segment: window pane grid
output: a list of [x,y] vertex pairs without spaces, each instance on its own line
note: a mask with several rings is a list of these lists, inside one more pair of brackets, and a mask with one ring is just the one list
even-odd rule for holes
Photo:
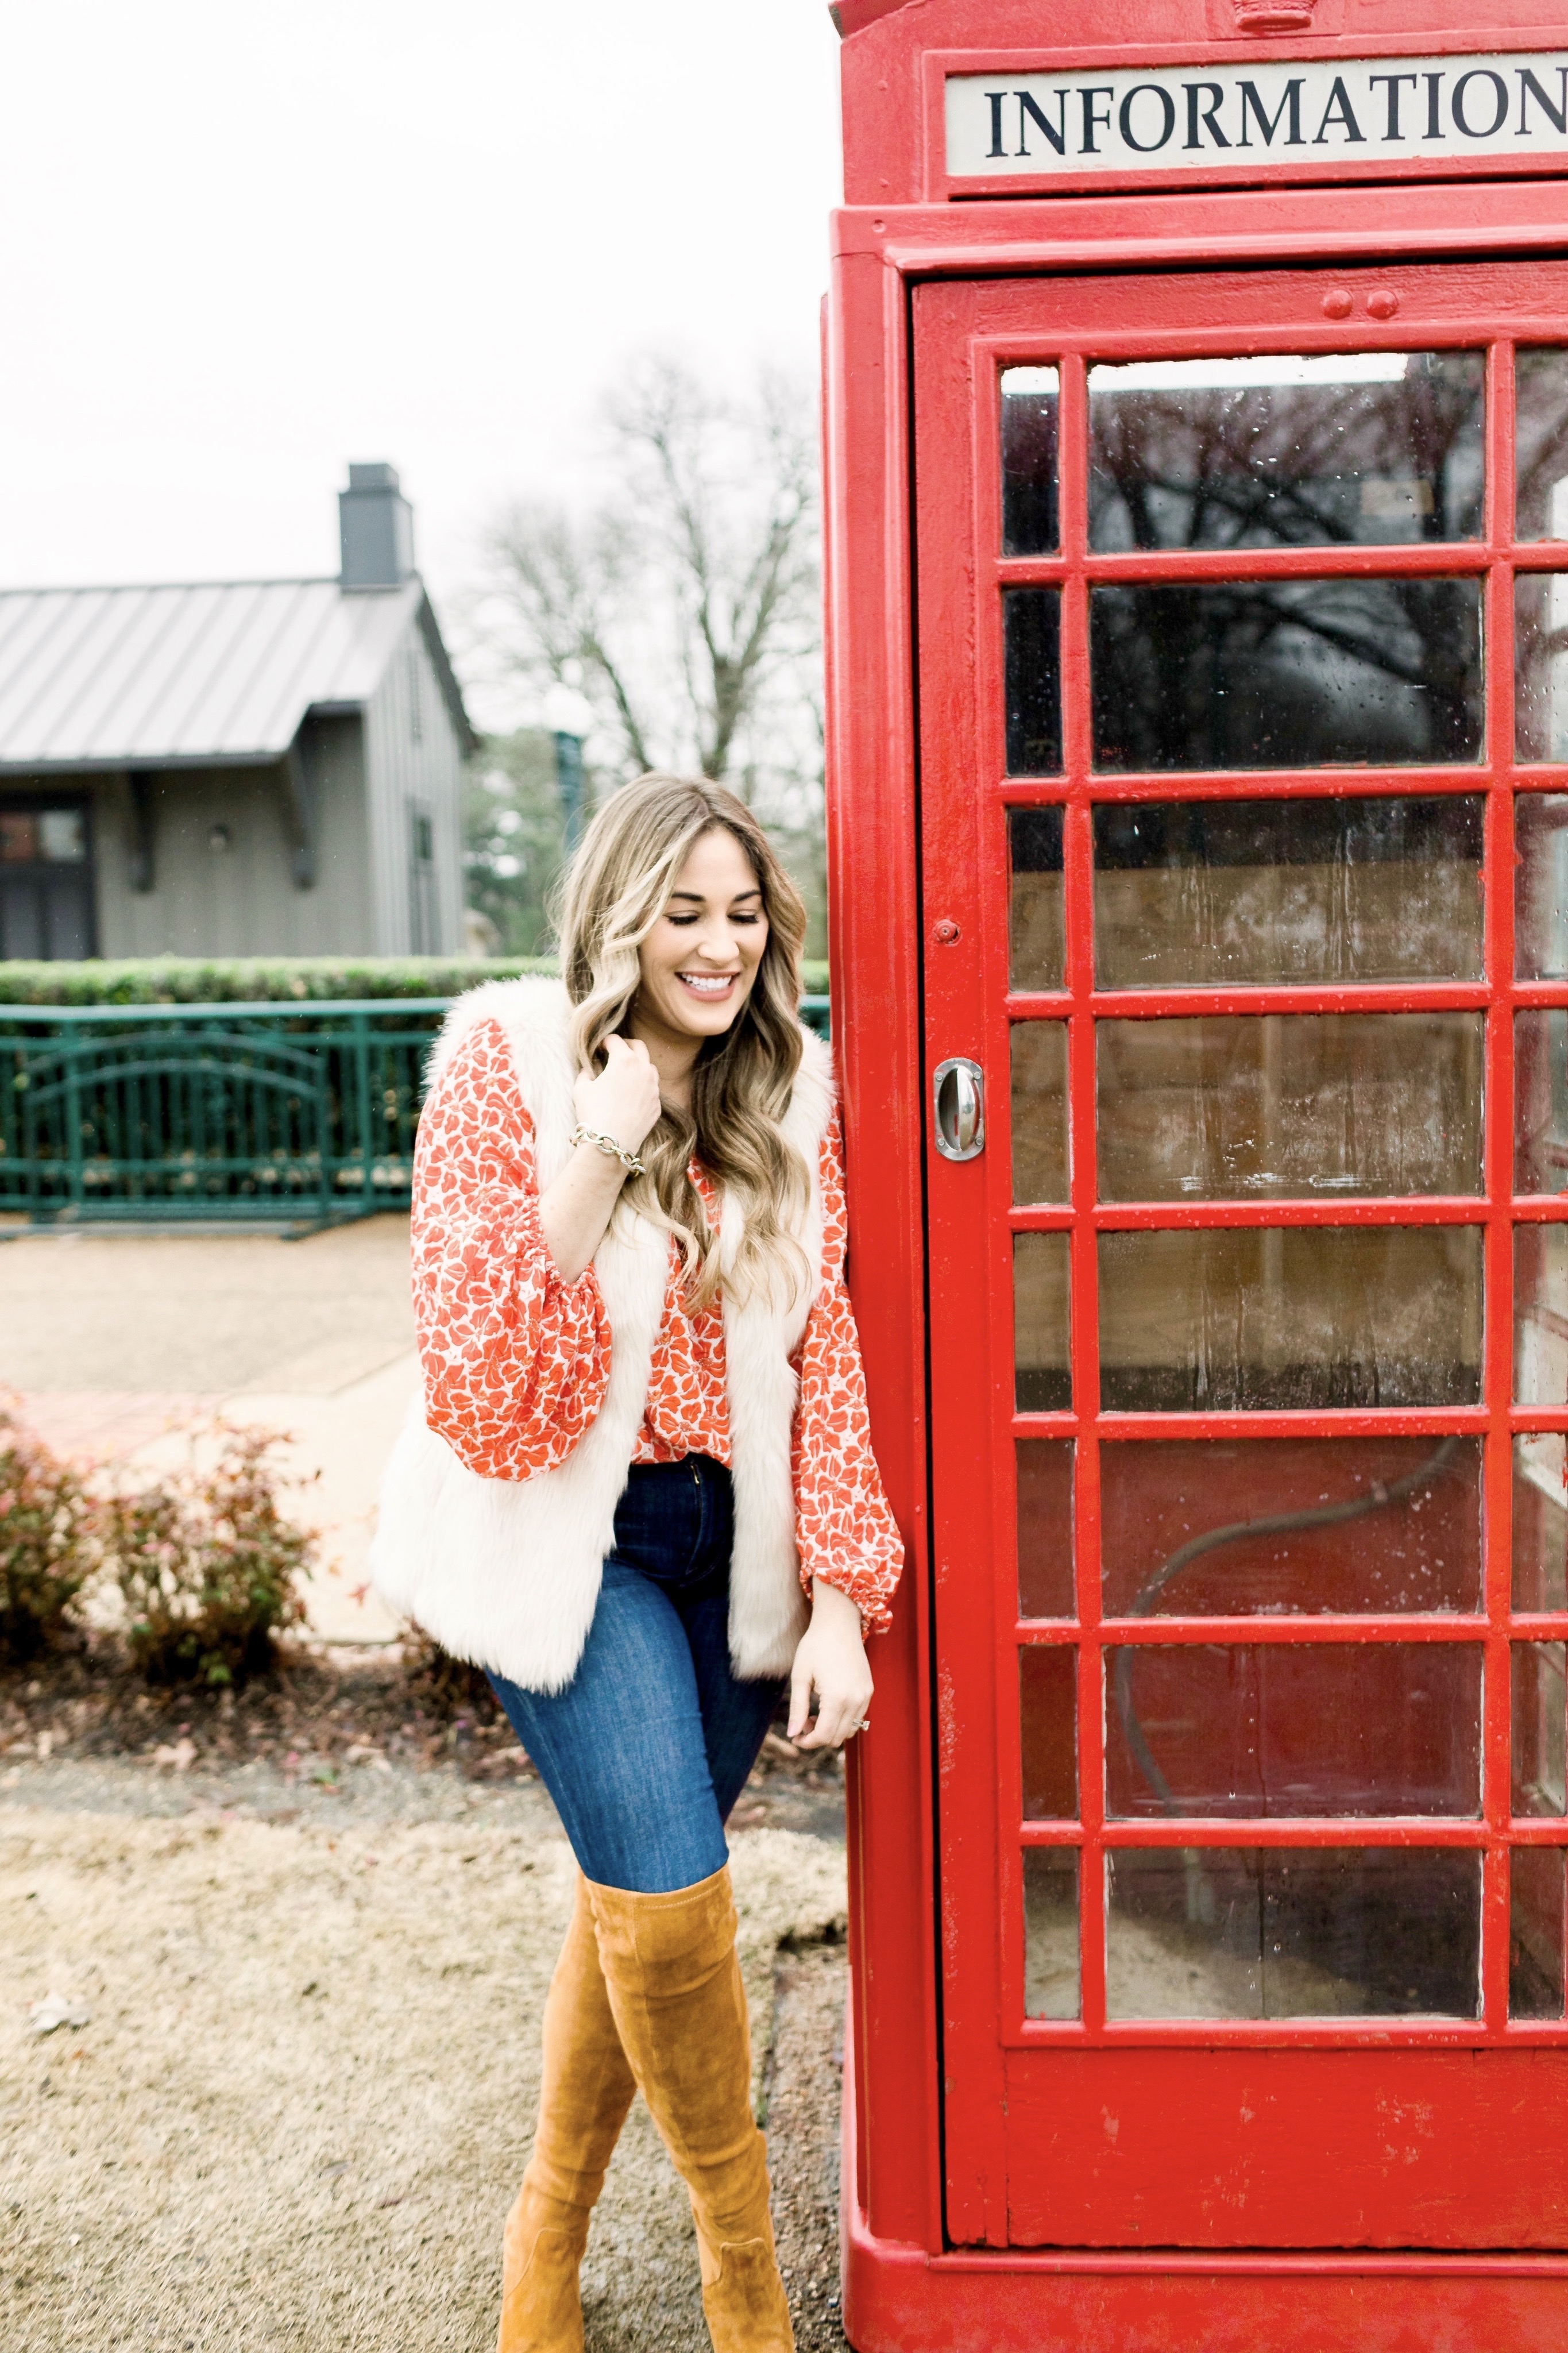
[[[1568,574],[1563,547],[1512,543],[1512,350],[1489,353],[1486,511],[1479,542],[1377,547],[1378,576],[1479,581],[1485,653],[1484,739],[1459,768],[1110,772],[1093,765],[1089,608],[1096,586],[1362,577],[1369,568],[1364,546],[1091,554],[1086,544],[1085,364],[1075,353],[1060,357],[1060,553],[994,560],[995,589],[1048,586],[1059,591],[1060,774],[1047,777],[999,776],[989,797],[998,809],[1051,807],[1063,812],[1061,985],[1014,990],[1003,1011],[1007,1022],[1051,1019],[1066,1033],[1068,1200],[1015,1203],[1008,1222],[1016,1234],[1061,1232],[1068,1240],[1070,1396],[1047,1414],[1016,1413],[1008,1442],[1046,1434],[1072,1441],[1076,1620],[1049,1627],[1019,1619],[1009,1636],[1025,1649],[1076,1650],[1079,1813],[1073,1819],[1022,1825],[1024,1851],[1076,1850],[1082,1951],[1078,2011],[1030,2003],[1028,2036],[1182,2040],[1182,2026],[1108,2012],[1106,1933],[1115,1853],[1120,1850],[1302,1852],[1473,1852],[1484,1865],[1477,2015],[1378,2024],[1379,2040],[1551,2040],[1563,2017],[1540,1987],[1553,1947],[1540,1891],[1556,1886],[1547,1863],[1510,1889],[1508,1855],[1568,1848],[1568,1829],[1512,1811],[1510,1769],[1521,1738],[1512,1666],[1516,1649],[1562,1642],[1568,1609],[1517,1607],[1509,1546],[1515,1435],[1568,1430],[1568,1393],[1553,1409],[1513,1398],[1514,1227],[1568,1222],[1568,1195],[1515,1188],[1514,1015],[1568,1007],[1568,978],[1514,976],[1514,797],[1551,781],[1515,773],[1512,572]],[[1107,804],[1343,797],[1479,794],[1485,807],[1484,963],[1475,975],[1307,985],[1105,987],[1095,976],[1094,809]],[[1485,1167],[1474,1191],[1306,1198],[1101,1201],[1097,1172],[1096,1035],[1102,1021],[1410,1012],[1486,1013]],[[1487,1568],[1481,1606],[1441,1620],[1373,1615],[1293,1621],[1231,1617],[1117,1618],[1103,1609],[1100,1565],[1102,1454],[1137,1435],[1227,1437],[1242,1428],[1261,1436],[1484,1433]],[[1338,1227],[1475,1229],[1485,1257],[1486,1333],[1475,1401],[1436,1399],[1432,1411],[1345,1409],[1139,1412],[1101,1409],[1100,1248],[1106,1235]],[[1117,1651],[1223,1643],[1306,1648],[1470,1645],[1481,1660],[1480,1807],[1473,1820],[1415,1815],[1106,1820],[1106,1742]],[[1270,2018],[1267,2027],[1206,2017],[1200,2032],[1356,2041],[1358,2023]]]

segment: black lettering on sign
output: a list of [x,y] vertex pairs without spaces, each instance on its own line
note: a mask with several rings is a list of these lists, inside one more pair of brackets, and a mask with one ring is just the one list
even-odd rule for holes
[[988,159],[1005,157],[1006,153],[1004,142],[1003,110],[1006,93],[1002,91],[986,92],[990,112],[991,129],[991,144],[987,153]]
[[1095,109],[1094,100],[1100,96],[1110,100],[1114,96],[1114,86],[1093,86],[1081,89],[1079,93],[1082,102],[1083,130],[1080,153],[1097,153],[1100,152],[1095,142],[1096,131],[1110,128],[1110,117],[1109,108],[1102,113]]
[[[1479,69],[1468,71],[1460,77],[1455,86],[1451,101],[1454,122],[1463,135],[1472,138],[1489,138],[1501,129],[1509,111],[1509,95],[1502,77],[1492,69]],[[1466,94],[1471,83],[1490,82],[1493,90],[1494,111],[1491,121],[1478,129],[1468,121]]]
[[1027,134],[1028,121],[1031,118],[1058,154],[1066,155],[1066,133],[1065,118],[1068,92],[1058,91],[1058,124],[1053,127],[1033,97],[1026,91],[1015,92],[1019,100],[1019,145],[1016,153],[1021,157],[1028,155]]
[[1400,111],[1400,87],[1407,83],[1414,89],[1417,84],[1417,77],[1413,74],[1378,74],[1369,76],[1369,86],[1374,88],[1381,84],[1387,86],[1387,118],[1384,137],[1386,142],[1403,142],[1404,135],[1399,126]]
[[1423,77],[1427,86],[1427,125],[1424,136],[1426,140],[1442,140],[1446,135],[1441,127],[1439,107],[1440,87],[1447,75],[1444,71],[1427,71]]
[[[1170,92],[1159,84],[1146,83],[1135,86],[1124,95],[1119,111],[1118,121],[1121,138],[1125,145],[1141,154],[1156,153],[1166,145],[1173,133],[1175,122],[1175,106]],[[1159,138],[1147,142],[1142,141],[1134,135],[1131,119],[1133,101],[1145,93],[1152,93],[1160,105],[1163,116],[1163,128]]]
[[1528,106],[1530,96],[1533,95],[1559,134],[1568,135],[1568,67],[1559,68],[1560,80],[1560,103],[1555,106],[1531,69],[1519,69],[1521,93],[1519,136],[1529,136]]
[[1312,143],[1326,143],[1330,124],[1337,123],[1343,132],[1348,142],[1364,143],[1364,135],[1358,124],[1342,77],[1335,75],[1329,100]]
[[1209,102],[1202,111],[1201,121],[1210,132],[1213,143],[1217,147],[1226,148],[1232,143],[1215,120],[1224,98],[1223,86],[1216,82],[1205,81],[1183,85],[1186,96],[1187,132],[1184,146],[1189,150],[1200,148],[1203,142],[1199,132],[1200,112],[1200,98],[1206,95]]
[[1282,117],[1289,113],[1289,130],[1283,144],[1297,145],[1303,143],[1300,124],[1300,100],[1304,79],[1298,77],[1289,80],[1272,118],[1268,114],[1255,83],[1244,79],[1239,85],[1242,101],[1240,147],[1249,147],[1252,143],[1247,134],[1248,121],[1254,120],[1262,134],[1265,146],[1270,146]]

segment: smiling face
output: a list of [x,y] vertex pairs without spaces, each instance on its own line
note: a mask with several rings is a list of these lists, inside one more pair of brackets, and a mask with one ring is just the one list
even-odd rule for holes
[[738,839],[724,827],[715,825],[699,838],[677,876],[667,905],[639,950],[640,981],[630,1028],[649,1047],[689,1047],[730,1030],[751,992],[769,934],[758,877]]

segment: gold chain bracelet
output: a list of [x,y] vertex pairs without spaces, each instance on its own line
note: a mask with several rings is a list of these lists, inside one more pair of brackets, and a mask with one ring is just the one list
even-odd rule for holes
[[591,1144],[602,1152],[620,1161],[626,1171],[639,1176],[646,1173],[645,1166],[636,1154],[626,1149],[616,1139],[579,1124],[573,1131],[569,1140],[574,1145],[583,1143]]

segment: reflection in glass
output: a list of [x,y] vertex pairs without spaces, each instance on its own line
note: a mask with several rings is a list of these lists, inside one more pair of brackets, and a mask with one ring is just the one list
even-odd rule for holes
[[1054,588],[1019,588],[1004,594],[1005,664],[1006,765],[1009,776],[1040,776],[1057,773],[1062,765],[1059,659],[1059,591]]
[[1027,1619],[1070,1619],[1076,1616],[1074,1566],[1073,1447],[1070,1440],[1026,1440],[1016,1442],[1019,1616]]
[[1476,1227],[1397,1228],[1215,1229],[1107,1233],[1100,1237],[1101,1390],[1106,1410],[1152,1411],[1460,1405],[1479,1401],[1483,1235]]
[[1568,1611],[1568,1462],[1563,1433],[1533,1432],[1516,1436],[1513,1444],[1512,1540],[1513,1565],[1512,1606],[1517,1612]]
[[1469,1643],[1125,1645],[1107,1654],[1106,1806],[1112,1818],[1370,1816],[1428,1815],[1473,1818],[1480,1812],[1482,1648]]
[[1069,1198],[1067,1103],[1067,1028],[1061,1021],[1016,1024],[1011,1032],[1011,1096],[1014,1199],[1019,1205],[1064,1202]]
[[1024,1851],[1024,1891],[1026,1953],[1026,2014],[1033,2019],[1074,2020],[1080,2015],[1079,1909],[1079,1854],[1073,1848],[1033,1848]]
[[1557,1194],[1568,1189],[1568,1011],[1557,1008],[1527,1010],[1515,1016],[1515,1190],[1521,1194]]
[[1014,1237],[1016,1397],[1017,1409],[1026,1413],[1070,1409],[1068,1237],[1064,1233],[1025,1233]]
[[1070,1647],[1032,1645],[1019,1651],[1024,1818],[1033,1820],[1069,1818],[1077,1813],[1077,1649]]
[[1477,1012],[1403,1015],[1212,1017],[1098,1024],[1097,1039],[1099,1187],[1103,1200],[1306,1197],[1329,1190],[1350,1195],[1471,1194],[1480,1191],[1484,1018]]
[[1545,979],[1568,977],[1568,795],[1522,793],[1515,797],[1516,878],[1516,971],[1520,978]]
[[1109,1857],[1108,2013],[1113,2020],[1177,2018],[1250,2019],[1339,2016],[1479,2015],[1481,1856],[1473,1851],[1375,1849],[1287,1850],[1117,1850]]
[[1225,1440],[1106,1443],[1100,1452],[1103,1609],[1108,1616],[1443,1613],[1479,1610],[1482,1603],[1481,1446],[1477,1438],[1415,1438]]
[[0,863],[15,864],[32,863],[40,857],[37,814],[34,811],[0,809]]
[[1521,1405],[1556,1406],[1568,1404],[1568,1228],[1559,1224],[1519,1225],[1515,1229],[1515,1271],[1514,1395]]
[[1099,805],[1094,810],[1096,978],[1102,988],[1478,978],[1482,975],[1482,800],[1468,794],[1426,797],[1315,797],[1295,799]]
[[1090,546],[1098,550],[1380,544],[1476,538],[1479,533],[1482,502],[1484,357],[1480,353],[1419,353],[1194,360],[1095,366],[1089,369]]
[[1058,372],[1054,366],[1007,368],[1001,375],[1004,552],[1010,556],[1054,553],[1058,545]]
[[1512,1810],[1516,1817],[1562,1817],[1568,1809],[1565,1788],[1565,1749],[1568,1746],[1568,1688],[1565,1684],[1565,1651],[1563,1642],[1519,1642],[1512,1645]]
[[1568,1896],[1564,1851],[1559,1847],[1515,1848],[1510,1857],[1510,2015],[1516,2020],[1556,2020],[1564,2017],[1564,1932]]
[[1516,353],[1516,537],[1522,542],[1568,538],[1568,352],[1555,348],[1520,348]]
[[1515,580],[1515,757],[1523,763],[1559,762],[1568,758],[1568,573],[1518,574]]
[[1010,987],[1017,992],[1059,988],[1063,984],[1065,955],[1063,872],[1063,812],[1059,807],[1008,810],[1009,876]]
[[1484,737],[1479,584],[1472,579],[1348,577],[1166,586],[1100,586],[1092,592],[1090,613],[1091,694],[1095,765],[1109,772],[1428,765],[1477,761]]

